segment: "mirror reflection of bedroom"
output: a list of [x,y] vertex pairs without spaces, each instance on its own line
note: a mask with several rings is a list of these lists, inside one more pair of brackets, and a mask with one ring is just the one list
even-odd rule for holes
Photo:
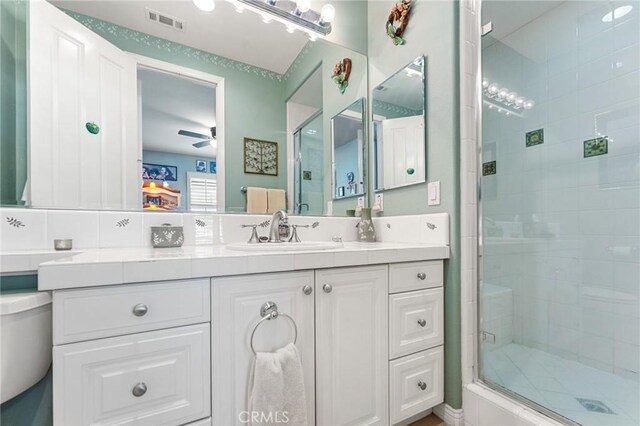
[[140,126],[142,145],[142,195],[143,209],[205,211],[216,211],[217,164],[216,159],[217,150],[216,135],[216,88],[215,84],[193,79],[179,75],[153,69],[140,67],[138,71],[138,92],[141,121]]

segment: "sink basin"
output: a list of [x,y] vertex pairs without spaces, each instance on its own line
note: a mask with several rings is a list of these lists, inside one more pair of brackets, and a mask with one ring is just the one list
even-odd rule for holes
[[337,249],[343,247],[343,244],[339,242],[324,242],[316,241],[314,242],[310,242],[290,243],[286,242],[280,243],[233,243],[226,246],[228,249],[240,251],[271,252],[296,251],[311,251]]

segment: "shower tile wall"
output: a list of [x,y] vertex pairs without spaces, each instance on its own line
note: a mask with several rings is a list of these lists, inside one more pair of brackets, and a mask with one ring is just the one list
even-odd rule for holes
[[[511,290],[513,295],[512,338],[515,343],[542,350],[635,380],[640,372],[640,246],[640,147],[639,2],[634,0],[632,12],[611,22],[603,22],[603,17],[614,9],[629,2],[570,2],[564,3],[499,40],[483,38],[483,79],[505,86],[536,103],[520,117],[490,108],[485,101],[483,109],[483,162],[496,161],[497,174],[482,177],[483,227],[483,282]],[[599,137],[608,137],[608,154],[584,158],[583,141]],[[526,147],[526,133],[543,128],[543,144]]]

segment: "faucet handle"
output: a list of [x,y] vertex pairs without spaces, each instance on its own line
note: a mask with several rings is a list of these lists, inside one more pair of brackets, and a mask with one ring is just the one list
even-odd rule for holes
[[297,227],[298,229],[299,225],[292,225],[294,224],[290,225],[291,229],[291,235],[288,240],[288,242],[301,242],[301,241],[298,236],[297,231]]
[[247,225],[241,225],[242,228],[246,228],[251,227],[252,229],[252,233],[248,243],[260,243],[261,241],[257,233],[257,224],[251,224]]

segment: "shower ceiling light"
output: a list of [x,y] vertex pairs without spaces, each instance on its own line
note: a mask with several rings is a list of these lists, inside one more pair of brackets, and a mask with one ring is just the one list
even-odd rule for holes
[[[292,33],[297,29],[305,32],[311,35],[313,33],[325,36],[329,34],[332,30],[331,23],[335,17],[335,8],[329,4],[325,4],[320,12],[311,9],[311,0],[227,0],[236,5],[240,5],[249,10],[264,15],[268,14],[272,19],[262,19],[265,23],[274,20],[284,24],[288,32]],[[212,0],[193,0],[195,2],[214,1]]]
[[519,96],[517,92],[513,91],[506,87],[500,87],[497,83],[486,80],[482,80],[482,89],[483,95],[487,98],[496,103],[485,101],[489,106],[490,109],[494,107],[508,111],[512,114],[519,115],[515,112],[522,109],[532,109],[536,103],[533,100],[525,98],[524,96]]
[[602,17],[602,22],[611,22],[614,20],[619,19],[630,13],[634,6],[629,5],[625,5],[616,8],[612,11],[609,12]]

